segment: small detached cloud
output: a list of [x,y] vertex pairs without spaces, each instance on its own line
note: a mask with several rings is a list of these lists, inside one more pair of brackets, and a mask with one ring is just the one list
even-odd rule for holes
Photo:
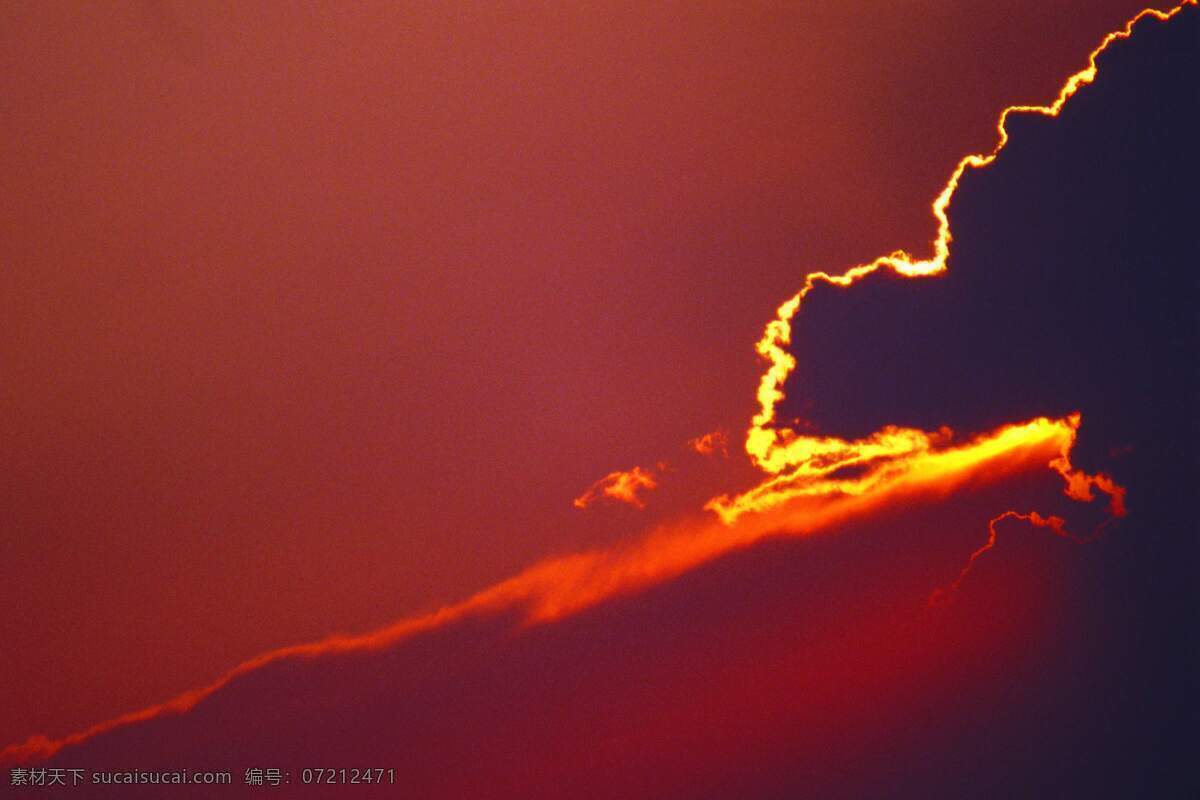
[[724,457],[728,458],[728,434],[722,430],[717,430],[689,440],[687,446],[695,453],[707,456],[718,454]]
[[607,500],[626,503],[640,509],[645,507],[645,500],[639,493],[653,491],[658,485],[655,475],[649,470],[635,465],[630,471],[613,471],[597,481],[572,502],[576,508],[585,509],[598,500]]

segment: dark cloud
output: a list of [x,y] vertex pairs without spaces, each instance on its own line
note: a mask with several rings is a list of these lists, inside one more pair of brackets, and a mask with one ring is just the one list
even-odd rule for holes
[[799,413],[838,435],[862,435],[887,423],[977,431],[1017,419],[1081,411],[1084,418],[1081,446],[1087,466],[1121,468],[1106,454],[1111,450],[1136,452],[1156,442],[1188,434],[1196,337],[1195,289],[1196,96],[1187,46],[1196,40],[1196,11],[1189,11],[1171,26],[1150,19],[1139,24],[1135,43],[1112,46],[1099,56],[1100,80],[1080,91],[1058,118],[1016,114],[1009,117],[1010,142],[991,168],[967,171],[949,209],[954,238],[947,274],[915,282],[879,272],[848,290],[819,286],[796,321],[798,371],[788,388],[786,415]]

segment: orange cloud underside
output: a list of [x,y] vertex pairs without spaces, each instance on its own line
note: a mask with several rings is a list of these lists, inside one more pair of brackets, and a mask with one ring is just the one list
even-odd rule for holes
[[420,632],[472,615],[516,610],[528,625],[543,624],[570,616],[612,597],[629,594],[668,580],[709,561],[772,536],[803,536],[816,534],[898,504],[935,499],[971,482],[994,481],[1017,472],[1038,469],[1062,457],[1073,441],[1076,421],[1039,418],[964,444],[922,453],[911,461],[908,469],[875,477],[870,491],[799,496],[789,503],[772,503],[729,524],[707,515],[662,525],[629,543],[548,559],[463,601],[362,636],[335,636],[319,642],[280,649],[244,663],[215,683],[57,741],[38,736],[0,752],[0,762],[18,762],[47,758],[65,746],[116,728],[167,713],[183,713],[239,675],[281,658],[302,658],[389,646]]

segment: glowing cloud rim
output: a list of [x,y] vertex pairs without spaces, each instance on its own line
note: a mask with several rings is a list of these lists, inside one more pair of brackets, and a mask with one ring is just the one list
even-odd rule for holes
[[[762,510],[799,496],[869,489],[871,480],[844,481],[835,477],[846,468],[866,469],[868,476],[882,477],[897,470],[912,469],[921,455],[950,441],[951,431],[944,429],[935,433],[890,425],[864,438],[849,440],[833,436],[809,436],[777,424],[777,409],[784,396],[783,386],[796,367],[796,360],[787,349],[792,337],[792,322],[807,295],[819,283],[846,288],[883,268],[907,278],[929,277],[945,273],[953,239],[947,209],[965,171],[991,165],[1009,141],[1006,123],[1010,115],[1021,113],[1057,117],[1066,103],[1080,88],[1094,82],[1097,72],[1096,58],[1114,41],[1131,37],[1135,25],[1147,16],[1166,22],[1196,0],[1187,0],[1168,12],[1147,8],[1129,20],[1121,30],[1109,33],[1089,55],[1087,66],[1069,77],[1052,103],[1045,105],[1013,105],[1002,110],[997,123],[998,141],[990,152],[966,155],[959,161],[931,207],[938,226],[929,257],[920,258],[900,249],[867,263],[855,265],[838,274],[819,271],[807,274],[800,289],[777,309],[776,317],[767,324],[755,348],[768,364],[755,394],[759,407],[746,434],[745,448],[753,463],[772,476],[755,488],[736,497],[719,496],[705,506],[730,523],[746,512]],[[1076,500],[1090,500],[1093,487],[1112,498],[1111,509],[1117,517],[1124,514],[1124,491],[1107,475],[1090,476],[1071,468],[1067,452],[1055,468],[1067,482],[1067,494]],[[1058,421],[1077,429],[1079,419]]]

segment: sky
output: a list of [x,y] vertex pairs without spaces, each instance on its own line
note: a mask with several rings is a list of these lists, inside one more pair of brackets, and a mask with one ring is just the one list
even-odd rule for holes
[[[1056,115],[1014,114],[996,162],[963,172],[949,206],[950,242],[929,207],[965,153],[990,153],[1005,106],[1051,103],[1108,31],[1120,29],[1141,7],[930,3],[817,8],[585,6],[310,7],[294,13],[148,2],[98,11],[51,5],[3,10],[4,178],[0,426],[5,622],[0,739],[60,738],[147,707],[146,720],[104,729],[55,755],[55,765],[167,765],[186,753],[212,768],[392,765],[420,796],[551,796],[568,780],[581,796],[794,796],[928,795],[935,788],[1137,787],[1186,741],[1192,674],[1187,658],[1187,486],[1195,468],[1194,185],[1196,9],[1145,22],[1101,54],[1095,83],[1081,86]],[[837,273],[900,249],[908,252],[841,288],[817,279],[794,315],[776,312],[817,269]],[[950,249],[925,278],[894,274],[926,258],[935,237]],[[763,405],[760,376],[785,358],[771,401]]]

